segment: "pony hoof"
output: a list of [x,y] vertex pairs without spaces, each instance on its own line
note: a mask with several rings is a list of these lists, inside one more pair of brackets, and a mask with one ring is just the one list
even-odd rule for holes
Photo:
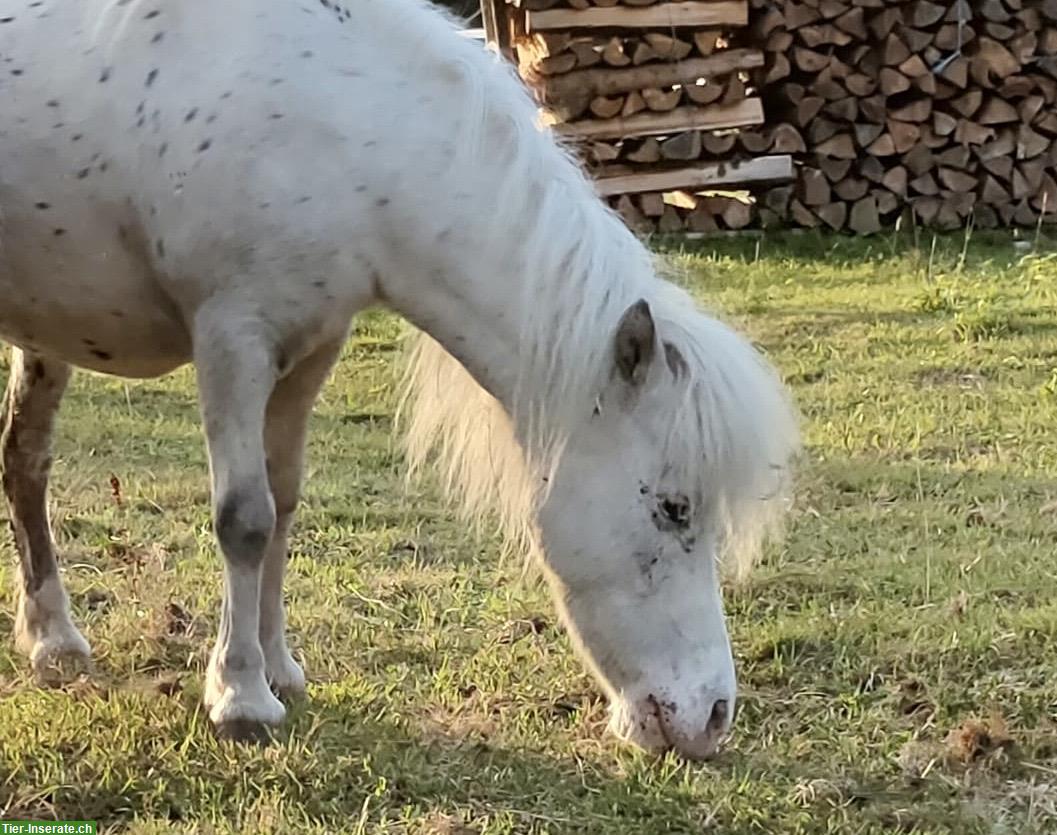
[[34,677],[41,686],[60,686],[73,680],[82,675],[91,671],[92,664],[88,642],[75,629],[72,633],[56,638],[39,640],[29,654]]
[[221,722],[214,727],[218,739],[234,742],[240,744],[249,744],[263,746],[270,744],[275,741],[275,727],[262,722],[246,719],[234,719]]
[[306,680],[303,670],[288,652],[284,652],[274,661],[269,660],[266,666],[266,676],[271,690],[279,699],[285,703],[300,701],[305,697],[306,689]]
[[284,705],[269,690],[262,673],[258,672],[239,688],[224,687],[213,674],[208,676],[204,701],[208,708],[210,720],[219,738],[242,742],[264,743],[271,739],[273,731],[283,722],[286,712]]
[[275,696],[285,705],[294,704],[305,700],[306,695],[306,689],[303,683],[299,686],[279,686],[275,683],[271,683],[271,689]]

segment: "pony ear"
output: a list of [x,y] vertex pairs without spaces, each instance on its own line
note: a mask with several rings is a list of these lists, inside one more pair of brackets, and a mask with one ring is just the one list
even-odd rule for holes
[[643,298],[628,308],[622,316],[617,328],[615,339],[615,359],[618,372],[625,381],[633,385],[638,385],[644,382],[656,350],[656,328],[649,305]]

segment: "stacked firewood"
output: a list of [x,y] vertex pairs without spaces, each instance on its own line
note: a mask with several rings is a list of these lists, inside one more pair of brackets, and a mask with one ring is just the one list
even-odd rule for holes
[[633,230],[641,234],[659,233],[664,234],[693,233],[705,234],[728,230],[741,230],[753,224],[757,216],[754,204],[742,197],[725,194],[699,194],[681,190],[673,192],[647,192],[636,194],[626,194],[610,200],[610,204]]
[[556,122],[563,123],[581,119],[626,119],[640,114],[669,113],[679,108],[735,105],[747,99],[746,72],[762,65],[762,52],[746,50],[726,51],[723,33],[714,29],[687,34],[686,39],[662,32],[608,34],[540,32],[516,42],[521,74],[531,81]]
[[911,211],[917,223],[937,227],[1030,225],[1057,209],[1057,0],[908,0],[782,0],[754,0],[749,40],[763,47],[767,61],[757,77],[769,124],[789,140],[796,133],[806,147],[793,153],[798,163],[796,184],[773,189],[759,202],[761,221],[873,233]]
[[[671,233],[682,232],[705,233],[720,230],[738,230],[758,225],[760,218],[756,203],[746,198],[749,192],[771,194],[760,189],[766,184],[787,182],[792,174],[791,155],[804,152],[806,148],[799,132],[786,124],[773,128],[760,127],[707,133],[686,132],[667,137],[625,140],[614,146],[608,143],[594,143],[588,148],[590,167],[609,202],[636,231]],[[702,173],[700,180],[671,175],[666,184],[662,178],[667,168],[677,160],[695,160],[695,171]],[[644,180],[636,174],[646,169],[657,171],[650,178],[661,190],[626,193],[620,187],[627,181]],[[618,151],[617,162],[610,162],[612,149]],[[730,194],[744,190],[746,194]]]
[[801,138],[783,127],[777,132],[762,128],[765,114],[751,78],[765,66],[761,49],[732,44],[748,21],[748,0],[518,0],[513,14],[512,56],[540,102],[545,120],[578,145],[602,193],[632,226],[641,231],[707,231],[718,228],[742,228],[755,218],[750,202],[711,194],[720,187],[740,187],[748,183],[787,181],[793,171],[790,157],[755,159],[753,148],[784,154],[804,148]]

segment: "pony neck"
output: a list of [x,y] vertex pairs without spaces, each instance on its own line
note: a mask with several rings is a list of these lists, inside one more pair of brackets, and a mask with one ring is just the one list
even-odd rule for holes
[[436,232],[450,243],[428,275],[428,279],[392,301],[399,312],[435,340],[502,406],[521,431],[527,418],[564,422],[571,400],[581,406],[592,402],[610,353],[612,332],[627,306],[648,293],[652,264],[644,246],[585,188],[570,195],[567,182],[537,184],[529,191],[542,195],[538,203],[499,213],[490,223],[455,223]]

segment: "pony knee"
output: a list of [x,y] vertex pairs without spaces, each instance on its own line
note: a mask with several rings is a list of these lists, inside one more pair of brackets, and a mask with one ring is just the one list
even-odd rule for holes
[[225,492],[218,503],[215,518],[215,534],[226,559],[231,564],[249,568],[257,568],[261,563],[276,528],[276,510],[271,494],[265,489],[234,488]]

